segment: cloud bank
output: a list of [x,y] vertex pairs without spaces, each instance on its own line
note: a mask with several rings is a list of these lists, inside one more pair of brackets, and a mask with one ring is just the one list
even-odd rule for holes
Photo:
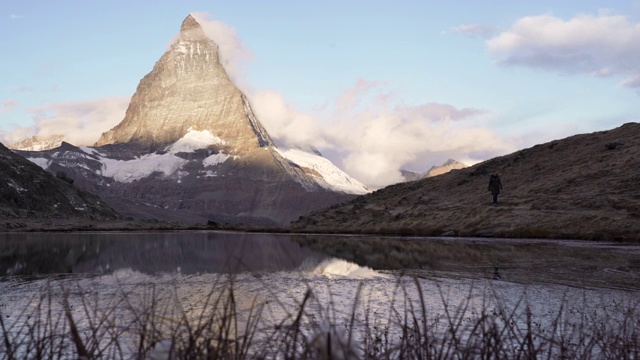
[[45,104],[43,107],[29,110],[34,121],[34,125],[15,129],[2,135],[2,142],[9,145],[33,136],[46,137],[56,135],[64,135],[66,141],[78,146],[93,145],[103,132],[109,130],[123,119],[130,97],[110,97],[103,99]]
[[441,163],[450,158],[473,163],[514,150],[513,146],[488,129],[479,125],[482,118],[488,115],[486,111],[468,108],[460,109],[448,104],[428,103],[417,106],[405,106],[381,83],[358,79],[353,86],[323,109],[314,113],[301,112],[288,105],[281,95],[271,91],[254,93],[249,95],[258,117],[273,137],[288,146],[302,144],[314,146],[324,153],[329,152],[331,160],[351,175],[374,189],[404,180],[399,169],[412,167],[425,171],[432,165]]
[[499,65],[512,66],[524,66],[570,74],[582,74],[599,77],[617,76],[623,78],[620,86],[632,88],[640,88],[640,23],[632,23],[624,16],[601,13],[596,16],[582,15],[566,20],[551,15],[529,16],[517,20],[511,28],[488,40],[485,45],[497,57]]
[[[235,29],[222,22],[210,20],[208,13],[192,13],[207,35],[219,45],[221,60],[233,82],[245,90],[258,117],[273,138],[280,144],[286,146],[311,146],[318,149],[337,165],[354,177],[374,188],[402,181],[400,168],[410,167],[423,171],[452,157],[468,163],[474,163],[515,149],[487,128],[478,125],[476,121],[487,115],[487,111],[465,108],[458,108],[449,104],[427,103],[412,107],[402,105],[397,96],[390,89],[390,83],[359,78],[351,87],[317,111],[300,111],[289,103],[282,94],[270,89],[256,90],[246,82],[245,66],[253,57],[251,51],[244,46]],[[493,29],[482,25],[468,25],[457,30],[480,36],[489,36]]]
[[[287,146],[312,146],[318,149],[329,159],[348,173],[372,188],[382,187],[403,180],[400,169],[426,171],[431,165],[438,165],[451,158],[470,164],[515,150],[514,146],[484,125],[491,114],[484,110],[430,102],[417,105],[405,105],[387,82],[359,79],[348,89],[316,110],[301,111],[289,103],[282,94],[269,89],[255,90],[246,81],[245,71],[247,63],[254,56],[242,43],[236,31],[222,22],[209,20],[206,13],[194,13],[193,15],[220,48],[221,61],[235,84],[245,89],[258,118],[277,142]],[[50,104],[31,111],[34,119],[34,126],[17,129],[3,136],[3,141],[10,144],[34,135],[45,136],[64,134],[67,141],[77,145],[92,145],[102,133],[110,129],[123,119],[130,97],[113,97],[104,99]]]

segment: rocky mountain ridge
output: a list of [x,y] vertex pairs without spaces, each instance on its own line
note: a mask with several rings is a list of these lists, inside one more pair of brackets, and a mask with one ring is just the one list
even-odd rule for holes
[[0,216],[3,220],[27,218],[53,219],[60,218],[72,218],[105,221],[119,218],[118,214],[104,202],[96,196],[80,190],[73,185],[73,181],[67,177],[64,173],[60,173],[56,176],[43,170],[31,162],[7,149],[4,145],[0,144]]
[[463,163],[453,159],[448,159],[445,163],[439,166],[433,166],[421,177],[429,177],[441,175],[449,172],[453,170],[459,170],[468,167],[467,165]]
[[[470,167],[434,177],[393,185],[344,203],[311,213],[292,224],[292,229],[298,231],[381,233],[457,236],[526,237],[601,239],[640,239],[640,123],[627,123],[615,129],[587,134],[581,134],[539,145],[480,163]],[[489,175],[493,173],[500,173],[504,189],[499,198],[499,206],[493,206],[488,188]]]
[[453,159],[449,159],[441,165],[437,166],[433,166],[428,170],[426,172],[422,173],[401,169],[401,174],[404,181],[413,181],[425,178],[444,174],[449,172],[453,170],[457,170],[469,167],[463,163]]

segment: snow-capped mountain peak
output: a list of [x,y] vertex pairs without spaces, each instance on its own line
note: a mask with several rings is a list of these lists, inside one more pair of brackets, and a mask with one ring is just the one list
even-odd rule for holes
[[247,97],[232,83],[218,57],[219,46],[205,34],[201,26],[191,14],[182,23],[180,34],[147,75],[142,78],[132,98],[123,120],[101,136],[94,147],[78,148],[68,144],[55,149],[23,154],[50,172],[64,171],[79,186],[105,197],[116,210],[134,217],[159,218],[174,221],[179,218],[189,222],[215,220],[259,224],[285,224],[310,211],[334,204],[368,192],[367,188],[318,154],[294,149],[279,149],[255,115]]

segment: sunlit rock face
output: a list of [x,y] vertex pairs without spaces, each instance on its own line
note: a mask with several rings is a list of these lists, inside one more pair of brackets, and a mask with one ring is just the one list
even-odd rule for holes
[[120,143],[135,143],[154,150],[162,146],[173,143],[184,136],[191,129],[198,131],[209,130],[216,136],[225,141],[232,153],[239,153],[265,146],[273,146],[273,142],[263,127],[257,120],[245,95],[231,82],[219,60],[218,45],[206,35],[198,22],[190,14],[184,21],[178,38],[154,66],[153,70],[141,80],[126,112],[124,120],[115,127],[101,136],[95,146]]
[[432,166],[427,172],[423,173],[414,172],[406,170],[401,169],[401,174],[405,182],[406,181],[413,181],[429,177],[437,176],[451,172],[451,171],[463,169],[467,167],[467,165],[456,160],[452,159],[448,159],[446,162],[439,166]]
[[463,169],[467,167],[467,165],[453,159],[449,159],[448,161],[443,164],[439,166],[434,166],[429,169],[421,178],[441,175],[449,172],[453,170],[458,170]]
[[297,149],[278,149],[254,114],[247,98],[230,80],[219,60],[218,46],[206,36],[200,25],[191,15],[184,20],[177,39],[139,84],[122,122],[103,134],[94,147],[77,147],[67,143],[47,151],[20,153],[50,172],[65,171],[78,186],[98,194],[122,214],[144,219],[158,219],[188,223],[216,222],[258,225],[284,225],[313,210],[329,206],[368,192],[365,186],[342,171],[318,153]]

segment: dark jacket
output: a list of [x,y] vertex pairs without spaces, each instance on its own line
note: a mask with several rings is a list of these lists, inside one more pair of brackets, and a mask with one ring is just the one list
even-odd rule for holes
[[502,184],[499,176],[497,175],[492,175],[490,176],[489,185],[489,191],[494,194],[499,194],[502,189]]

